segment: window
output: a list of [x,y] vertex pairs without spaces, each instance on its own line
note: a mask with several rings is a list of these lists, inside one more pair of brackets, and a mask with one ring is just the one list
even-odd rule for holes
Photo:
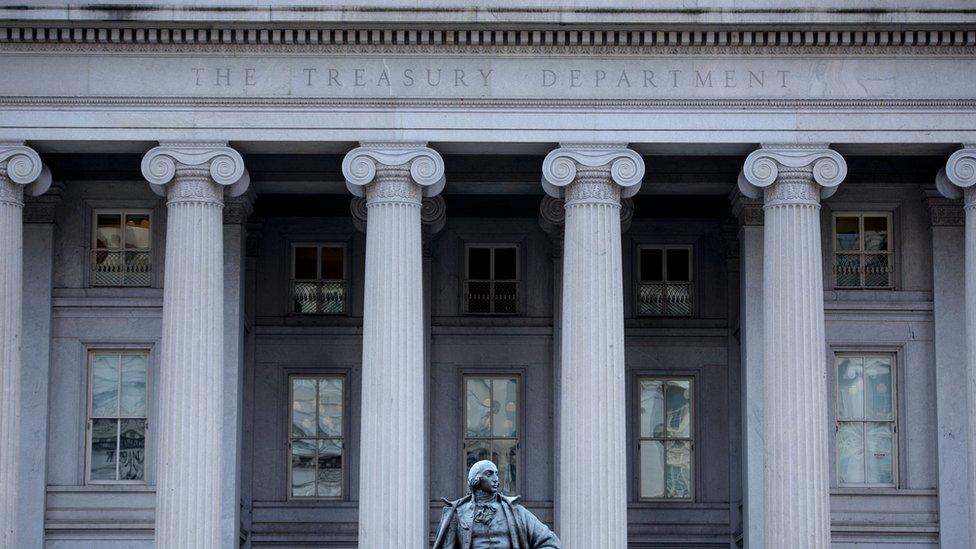
[[342,498],[343,476],[342,464],[344,445],[344,377],[335,375],[323,376],[302,376],[290,377],[290,408],[289,461],[290,497],[295,498]]
[[687,500],[692,498],[692,463],[694,447],[693,380],[689,378],[640,378],[639,383],[640,420],[639,431],[639,493],[641,499],[680,499]]
[[92,483],[119,482],[141,482],[145,480],[147,409],[148,351],[92,351],[89,356],[88,449],[88,480]]
[[514,375],[493,376],[465,376],[464,381],[464,449],[465,471],[479,460],[492,460],[499,467],[500,489],[503,493],[513,495],[518,493],[518,455],[520,446],[519,413],[519,377]]
[[638,313],[644,316],[691,316],[693,308],[692,248],[687,246],[642,246],[638,249],[639,262]]
[[94,215],[92,236],[91,265],[91,286],[150,286],[152,282],[151,219],[149,211],[129,210],[95,210]]
[[341,245],[327,244],[295,244],[292,248],[292,278],[291,283],[292,311],[296,313],[311,314],[342,314],[346,311],[345,247]]
[[497,245],[491,246],[471,245],[466,248],[466,277],[464,285],[464,304],[465,314],[517,314],[519,307],[518,247],[514,245]]
[[894,407],[894,356],[890,354],[840,354],[836,356],[837,392],[837,412],[836,435],[838,480],[840,485],[873,486],[893,486],[896,480],[894,462],[896,423]]
[[887,213],[839,213],[834,215],[834,268],[836,288],[892,288],[893,245],[891,237],[891,215]]

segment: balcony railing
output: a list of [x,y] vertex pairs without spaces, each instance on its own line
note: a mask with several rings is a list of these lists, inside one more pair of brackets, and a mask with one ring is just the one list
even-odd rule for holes
[[293,312],[305,314],[343,314],[346,309],[346,285],[344,280],[293,280],[291,284],[291,291],[293,306]]
[[464,308],[466,314],[517,314],[519,301],[519,281],[488,281],[466,280],[464,291]]
[[152,251],[92,250],[91,267],[91,286],[150,286],[152,282]]
[[693,308],[693,286],[691,282],[669,282],[665,283],[657,282],[652,283],[641,282],[638,289],[638,314],[644,316],[691,316]]
[[883,289],[892,287],[891,275],[893,254],[889,251],[879,253],[837,253],[834,266],[835,288],[876,288]]

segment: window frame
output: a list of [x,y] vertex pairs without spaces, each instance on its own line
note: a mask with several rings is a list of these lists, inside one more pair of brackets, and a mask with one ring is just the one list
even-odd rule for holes
[[526,462],[523,443],[525,421],[524,374],[522,370],[491,369],[487,371],[467,370],[460,372],[460,390],[461,396],[459,403],[461,408],[459,416],[460,422],[459,458],[461,475],[462,495],[468,493],[467,476],[469,467],[467,463],[467,440],[487,441],[500,440],[511,440],[513,437],[466,437],[467,421],[467,393],[466,388],[468,379],[516,379],[517,426],[516,449],[516,467],[517,475],[515,483],[515,494],[505,494],[511,496],[518,495],[522,487],[523,466]]
[[[487,243],[465,242],[463,253],[463,268],[461,280],[461,310],[463,315],[472,316],[521,316],[523,309],[522,303],[524,292],[524,283],[522,273],[521,247],[519,243],[513,242],[501,242]],[[473,312],[469,311],[468,288],[469,282],[486,282],[490,284],[491,297],[489,301],[491,312]],[[473,248],[483,248],[490,249],[490,263],[491,279],[469,279],[470,250]],[[516,310],[510,313],[506,312],[495,312],[495,282],[514,282],[518,293],[515,303]],[[495,249],[515,249],[515,279],[505,279],[499,280],[495,278]]]
[[[124,208],[110,207],[106,208],[92,207],[90,211],[90,230],[87,255],[88,267],[86,275],[88,279],[88,288],[146,288],[153,287],[156,279],[156,245],[155,241],[156,219],[153,208]],[[149,247],[144,249],[138,248],[130,251],[149,253],[150,265],[149,281],[145,284],[117,284],[113,285],[103,284],[96,284],[94,278],[95,261],[94,256],[98,251],[126,253],[125,242],[125,216],[129,214],[147,215],[149,222]],[[111,248],[97,248],[98,216],[106,214],[110,215],[117,214],[121,216],[120,232],[121,236],[121,247],[117,249]]]
[[[287,389],[286,411],[285,450],[286,482],[285,488],[287,501],[344,501],[348,499],[348,447],[347,443],[350,437],[349,428],[349,392],[348,388],[349,376],[346,372],[326,371],[305,372],[299,371],[290,371],[285,374]],[[342,430],[341,443],[340,496],[294,496],[292,490],[292,443],[295,438],[304,439],[308,438],[323,439],[334,439],[338,437],[292,437],[293,413],[293,378],[317,379],[337,378],[342,380],[342,418],[341,422]],[[316,404],[318,401],[318,394],[316,394]]]
[[[831,393],[834,399],[832,410],[834,423],[833,436],[834,481],[837,488],[842,489],[897,489],[900,485],[901,434],[899,429],[900,417],[900,400],[898,396],[900,371],[899,352],[894,350],[876,349],[861,350],[846,348],[842,350],[835,350],[833,354],[832,371],[830,378],[833,385]],[[891,362],[891,374],[892,420],[840,419],[840,386],[837,368],[837,364],[840,359],[853,357],[864,358],[875,358],[880,357],[889,358]],[[867,423],[890,423],[892,427],[892,483],[845,483],[841,481],[840,460],[840,446],[837,442],[841,422],[846,423],[859,423],[863,426]],[[865,439],[865,461],[866,457],[866,437]]]
[[[642,502],[688,503],[696,501],[697,493],[697,463],[696,459],[698,435],[698,380],[696,375],[656,373],[639,373],[635,376],[634,393],[634,400],[636,411],[634,419],[635,445],[635,452],[634,461],[636,474],[634,478],[636,482],[635,491],[637,501]],[[641,381],[661,381],[665,382],[686,381],[690,382],[690,392],[689,407],[691,414],[688,438],[648,437],[643,437],[641,433],[641,419],[640,415],[641,399]],[[644,440],[649,441],[690,441],[689,460],[689,497],[685,498],[651,497],[643,497],[641,490],[641,483],[642,477],[640,447]]]
[[[140,347],[91,347],[86,349],[86,401],[84,478],[86,485],[149,485],[150,468],[152,463],[151,443],[152,381],[152,349]],[[107,419],[107,417],[92,418],[94,358],[98,354],[135,355],[145,356],[146,362],[146,413],[144,418],[132,416],[111,418],[118,421],[124,419],[144,419],[145,425],[144,469],[142,479],[121,480],[117,478],[113,480],[91,479],[92,453],[92,425],[93,419]],[[116,434],[116,451],[118,452],[120,444],[119,438],[120,430]],[[119,460],[116,464],[116,477],[118,477]],[[118,381],[121,383],[121,373]]]
[[[301,241],[290,243],[289,252],[289,271],[287,291],[288,314],[298,316],[337,316],[348,315],[350,308],[350,291],[351,283],[349,275],[349,245],[344,242],[327,242]],[[344,297],[342,310],[337,312],[303,312],[295,310],[294,295],[294,284],[298,280],[312,282],[342,282]],[[317,251],[316,269],[317,279],[295,279],[296,255],[295,251],[299,247],[315,247]],[[322,278],[321,252],[323,248],[341,248],[343,261],[342,270],[343,279],[339,280]]]
[[[896,290],[897,260],[896,238],[894,226],[894,212],[890,210],[839,210],[831,212],[829,234],[831,255],[827,270],[830,274],[830,287],[836,290]],[[836,272],[838,256],[843,254],[858,255],[863,270],[864,260],[866,256],[887,254],[889,258],[889,283],[885,286],[864,286],[864,272],[859,272],[859,286],[838,286]],[[864,252],[864,221],[864,217],[883,217],[887,219],[888,249],[883,252]],[[838,250],[837,241],[837,217],[858,217],[858,251],[848,251]]]
[[[695,316],[698,303],[697,294],[697,283],[695,273],[695,244],[651,244],[638,244],[636,248],[636,272],[634,278],[634,315],[641,318],[691,318]],[[662,279],[659,283],[665,285],[672,284],[688,284],[688,294],[691,301],[688,314],[647,314],[641,312],[640,290],[642,285],[641,274],[642,269],[641,251],[651,249],[662,250]],[[688,281],[668,281],[667,276],[667,251],[674,249],[688,250]]]

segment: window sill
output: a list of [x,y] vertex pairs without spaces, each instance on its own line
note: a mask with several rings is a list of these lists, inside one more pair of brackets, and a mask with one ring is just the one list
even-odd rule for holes
[[862,487],[832,487],[829,492],[832,496],[905,496],[931,497],[937,495],[937,490],[933,489],[912,489],[887,486],[870,487],[866,486]]
[[130,492],[155,493],[156,489],[154,484],[115,484],[107,483],[105,484],[71,485],[50,485],[46,487],[47,492],[68,493],[84,493],[107,492]]

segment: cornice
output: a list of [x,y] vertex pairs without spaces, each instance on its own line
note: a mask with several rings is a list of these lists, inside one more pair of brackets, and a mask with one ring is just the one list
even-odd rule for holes
[[259,52],[347,54],[425,54],[429,53],[531,55],[672,55],[676,54],[729,55],[767,54],[794,55],[824,54],[903,55],[971,55],[976,47],[976,30],[942,29],[814,30],[722,29],[684,30],[664,28],[620,30],[618,25],[604,29],[553,29],[457,28],[319,28],[223,27],[218,24],[200,28],[144,23],[140,26],[75,26],[68,24],[8,24],[0,28],[0,51],[105,52],[153,51],[158,52]]

